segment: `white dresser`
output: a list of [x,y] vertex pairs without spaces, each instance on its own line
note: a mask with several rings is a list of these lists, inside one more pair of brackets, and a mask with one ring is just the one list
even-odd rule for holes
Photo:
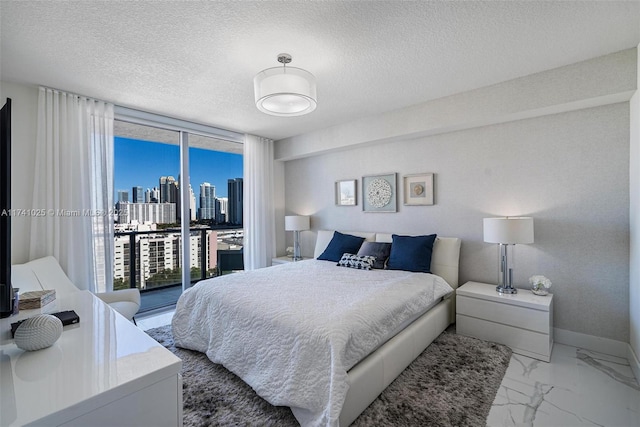
[[[182,426],[182,397],[181,360],[88,291],[79,291],[62,297],[38,310],[21,311],[18,315],[0,320],[0,426],[11,426]],[[62,335],[52,347],[34,352],[26,352],[17,348],[10,334],[10,323],[41,313],[47,313],[72,309],[81,317],[78,324],[65,326]]]
[[456,290],[456,330],[458,334],[470,336],[507,345],[516,353],[549,362],[553,345],[553,295],[541,296],[535,295],[528,290],[518,290],[518,294],[501,294],[495,291],[497,286],[478,282],[468,282]]

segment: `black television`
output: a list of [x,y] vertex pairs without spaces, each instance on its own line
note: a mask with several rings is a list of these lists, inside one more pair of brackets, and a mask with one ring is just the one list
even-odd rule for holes
[[4,318],[10,316],[13,312],[13,289],[11,283],[11,99],[7,98],[6,102],[0,112],[0,317]]

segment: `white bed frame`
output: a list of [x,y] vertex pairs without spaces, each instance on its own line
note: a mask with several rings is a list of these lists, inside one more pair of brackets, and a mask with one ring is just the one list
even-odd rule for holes
[[[423,315],[352,368],[348,373],[350,385],[339,420],[340,426],[347,426],[355,420],[400,373],[439,335],[455,320],[455,293],[447,298]],[[438,237],[434,244],[431,266],[432,272],[444,278],[451,287],[456,289],[458,285],[459,259],[461,240],[457,238]],[[367,241],[382,242],[392,242],[391,234],[382,233],[341,231],[341,233],[364,237]],[[315,259],[323,252],[333,236],[334,231],[320,230],[317,237],[314,255]]]

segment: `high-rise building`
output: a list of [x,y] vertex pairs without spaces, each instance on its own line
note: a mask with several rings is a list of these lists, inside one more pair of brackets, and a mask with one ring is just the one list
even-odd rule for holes
[[209,182],[205,182],[200,185],[200,198],[199,219],[215,219],[215,186],[212,186]]
[[178,181],[176,181],[174,185],[175,189],[175,193],[176,203],[175,201],[176,207],[176,211],[177,221],[180,222],[182,215],[182,208],[181,210],[182,202],[182,196],[180,190],[180,176],[178,176]]
[[229,222],[228,213],[228,199],[227,197],[223,197],[221,198],[217,198],[217,200],[219,204],[216,208],[217,210],[217,215],[219,215],[219,218],[218,218],[216,223],[221,224]]
[[176,203],[141,203],[119,202],[115,205],[118,211],[118,224],[129,224],[136,222],[140,224],[149,223],[163,224],[164,223],[171,224],[176,223]]
[[115,236],[114,249],[114,278],[118,279],[129,280],[130,270],[135,269],[135,275],[136,285],[139,289],[143,289],[147,288],[147,280],[154,275],[169,269],[173,270],[178,267],[178,262],[174,246],[174,242],[180,239],[179,233],[161,233],[163,234],[139,235],[135,237],[136,264],[132,267],[130,264],[130,240],[129,236]]
[[129,202],[129,194],[127,190],[118,190],[118,197],[117,201],[120,202]]
[[159,191],[160,195],[159,200],[160,203],[177,203],[179,197],[178,184],[173,176],[162,176],[159,180]]
[[243,221],[243,178],[228,179],[228,223],[235,225],[242,225]]
[[137,187],[132,187],[132,200],[130,200],[134,203],[144,203],[145,201],[143,192],[143,188],[140,186],[135,186]]
[[222,211],[221,207],[222,207],[221,199],[216,198],[215,201],[215,220],[216,224],[223,224],[227,222],[226,218]]
[[181,202],[179,188],[179,184],[173,176],[162,176],[159,180],[159,204],[172,204],[176,213],[175,221],[179,221],[181,217]]
[[208,249],[206,254],[208,258],[205,264],[207,266],[207,270],[213,270],[217,265],[217,260],[218,238],[218,231],[209,231],[206,233],[207,237]]
[[155,187],[152,189],[147,188],[145,192],[145,198],[144,202],[147,203],[159,203],[159,191],[157,187]]
[[189,207],[190,217],[190,221],[195,221],[197,218],[196,201],[195,196],[190,183],[189,186],[189,198],[190,202]]
[[128,276],[129,272],[128,268],[129,260],[129,236],[115,236],[114,239],[114,279],[124,279]]

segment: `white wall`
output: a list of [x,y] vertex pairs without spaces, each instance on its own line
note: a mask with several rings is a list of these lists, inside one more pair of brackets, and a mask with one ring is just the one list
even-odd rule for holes
[[[621,341],[629,342],[629,130],[630,98],[636,87],[637,51],[631,50],[476,91],[433,102],[438,106],[447,105],[440,124],[431,116],[424,116],[425,126],[418,125],[420,115],[435,109],[431,103],[372,119],[382,139],[360,130],[367,119],[279,142],[276,152],[285,162],[286,212],[312,215],[312,229],[332,228],[407,233],[436,233],[463,238],[460,279],[497,282],[497,246],[482,242],[482,217],[499,215],[529,215],[535,218],[535,244],[516,247],[516,284],[523,287],[531,274],[544,274],[554,282],[555,328]],[[429,207],[403,206],[400,199],[398,213],[363,213],[360,194],[357,207],[335,207],[333,184],[338,179],[357,179],[360,187],[362,175],[388,173],[404,174],[431,172],[436,174],[436,205]],[[314,233],[305,232],[305,255],[311,256]],[[403,114],[412,127],[410,135],[400,135]],[[544,91],[532,91],[531,87],[541,87],[543,81]],[[594,76],[607,77],[600,85]]]
[[[630,314],[630,346],[632,353],[629,358],[635,368],[636,379],[640,380],[640,90],[631,98],[630,106],[631,110],[630,115],[631,124],[630,133],[630,221],[631,236],[629,308]],[[637,60],[638,65],[637,82],[640,89],[640,47],[639,45]]]
[[[6,98],[12,98],[12,209],[23,209],[27,210],[33,208],[32,203],[36,140],[38,88],[34,87],[21,85],[2,81],[0,85],[2,102]],[[22,263],[28,261],[28,244],[30,236],[30,218],[26,215],[12,217],[12,263]]]
[[427,136],[584,108],[628,101],[636,90],[636,71],[637,54],[635,48],[616,53],[474,90],[427,102],[403,109],[365,118],[278,141],[275,147],[275,160],[288,160],[347,148],[362,144],[367,144]]

